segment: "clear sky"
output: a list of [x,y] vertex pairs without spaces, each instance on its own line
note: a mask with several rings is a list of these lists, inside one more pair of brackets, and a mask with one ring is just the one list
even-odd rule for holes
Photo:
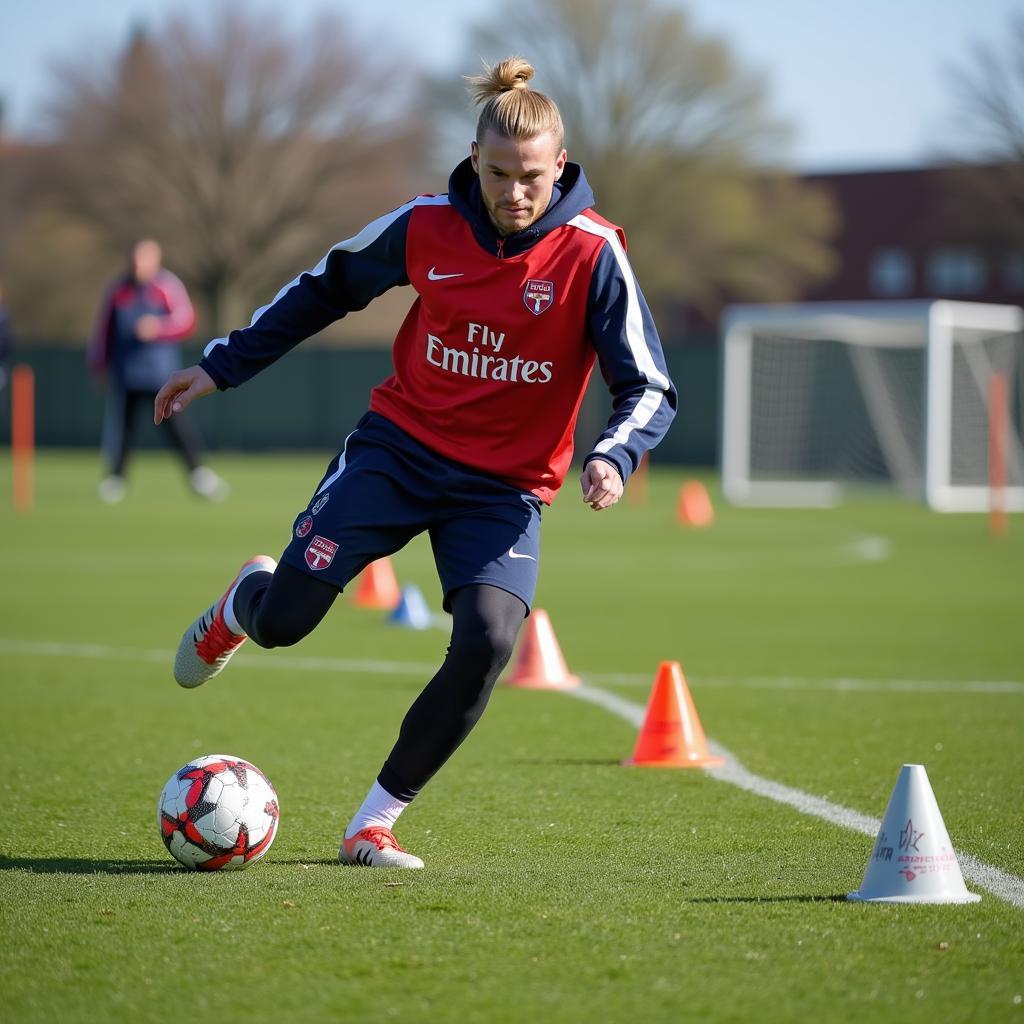
[[[920,164],[950,146],[953,101],[946,68],[962,60],[974,40],[998,44],[1005,35],[1011,12],[1024,10],[1023,0],[662,0],[687,7],[699,29],[725,37],[743,64],[766,75],[770,109],[793,125],[792,162],[801,170],[876,168]],[[85,49],[108,52],[111,45],[123,41],[133,25],[158,22],[166,13],[201,9],[199,0],[0,0],[0,89],[10,130],[31,131],[47,88],[49,60]],[[494,0],[282,0],[233,0],[267,14],[301,24],[313,11],[330,7],[351,15],[365,39],[384,38],[419,55],[430,70],[453,68],[464,51],[466,26],[487,14]]]

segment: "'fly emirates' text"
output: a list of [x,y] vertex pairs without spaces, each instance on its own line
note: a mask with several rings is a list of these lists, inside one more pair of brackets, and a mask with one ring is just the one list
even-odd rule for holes
[[553,362],[547,361],[525,360],[518,355],[510,359],[499,355],[505,341],[505,333],[493,331],[485,325],[469,323],[466,341],[475,347],[469,351],[446,346],[440,337],[427,333],[426,360],[432,365],[457,375],[516,383],[541,384],[551,381]]

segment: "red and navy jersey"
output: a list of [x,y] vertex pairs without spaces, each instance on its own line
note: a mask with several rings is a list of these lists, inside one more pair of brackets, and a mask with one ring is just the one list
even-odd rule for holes
[[663,437],[675,413],[676,399],[653,320],[627,259],[623,232],[594,213],[592,193],[578,165],[567,164],[547,212],[532,226],[509,237],[498,236],[483,205],[476,176],[467,159],[453,172],[448,195],[417,197],[335,246],[315,268],[299,276],[254,315],[250,326],[209,343],[201,364],[220,388],[238,385],[305,338],[396,285],[411,284],[417,294],[393,345],[394,374],[372,390],[370,406],[433,451],[518,486],[549,502],[561,485],[572,456],[573,428],[596,358],[614,399],[611,420],[586,457],[607,459],[626,481],[644,454]]
[[[146,391],[159,389],[170,374],[181,366],[177,344],[189,336],[195,327],[196,317],[185,286],[172,272],[161,268],[150,282],[139,283],[129,275],[118,278],[107,291],[98,314],[96,326],[86,354],[89,367],[95,373],[110,372],[125,387]],[[158,326],[157,336],[151,341],[141,341],[136,334],[136,325],[143,316],[155,316]]]

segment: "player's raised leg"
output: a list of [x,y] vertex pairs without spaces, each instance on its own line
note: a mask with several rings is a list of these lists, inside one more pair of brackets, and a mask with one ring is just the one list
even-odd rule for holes
[[225,594],[191,625],[182,638],[175,661],[175,678],[183,687],[196,687],[219,673],[235,651],[249,637],[262,648],[291,646],[305,637],[320,623],[339,593],[337,586],[283,563],[279,565],[270,557],[261,554],[246,562]]
[[182,687],[191,688],[199,686],[218,674],[246,638],[246,633],[240,626],[234,613],[233,598],[240,583],[255,573],[261,573],[272,576],[277,566],[275,559],[265,555],[257,555],[244,563],[226,592],[192,623],[182,636],[175,658],[174,678]]

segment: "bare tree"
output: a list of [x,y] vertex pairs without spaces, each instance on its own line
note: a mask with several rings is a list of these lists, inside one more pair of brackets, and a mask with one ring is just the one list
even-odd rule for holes
[[954,103],[953,138],[956,144],[947,146],[947,156],[960,164],[951,174],[953,200],[946,221],[976,233],[979,224],[1016,251],[1024,251],[1024,12],[1012,16],[1000,47],[977,42],[964,63],[949,69]]
[[969,147],[977,159],[987,162],[1024,162],[1024,11],[1011,17],[1001,48],[981,42],[975,44],[966,63],[951,68],[951,79],[959,115],[958,127],[962,145]]
[[[562,112],[570,157],[583,164],[602,212],[623,225],[631,237],[633,258],[650,301],[664,308],[685,302],[712,313],[725,296],[775,300],[794,297],[802,286],[832,269],[833,257],[827,243],[834,219],[829,200],[778,169],[788,132],[765,111],[763,82],[738,68],[723,41],[696,35],[684,10],[650,0],[506,0],[474,33],[472,50],[489,62],[518,51],[537,67],[537,86],[554,97]],[[449,108],[466,118],[466,100],[450,94]]]
[[324,16],[300,33],[289,34],[276,24],[272,32],[257,15],[222,3],[202,22],[171,18],[150,35],[138,32],[109,75],[93,56],[61,66],[52,114],[64,152],[59,177],[68,210],[96,225],[120,246],[145,233],[161,240],[169,263],[191,285],[214,331],[233,326],[301,267],[315,261],[347,229],[361,222],[367,204],[404,199],[408,188],[402,178],[415,137],[408,114],[415,78],[399,79],[364,56],[335,17]]

